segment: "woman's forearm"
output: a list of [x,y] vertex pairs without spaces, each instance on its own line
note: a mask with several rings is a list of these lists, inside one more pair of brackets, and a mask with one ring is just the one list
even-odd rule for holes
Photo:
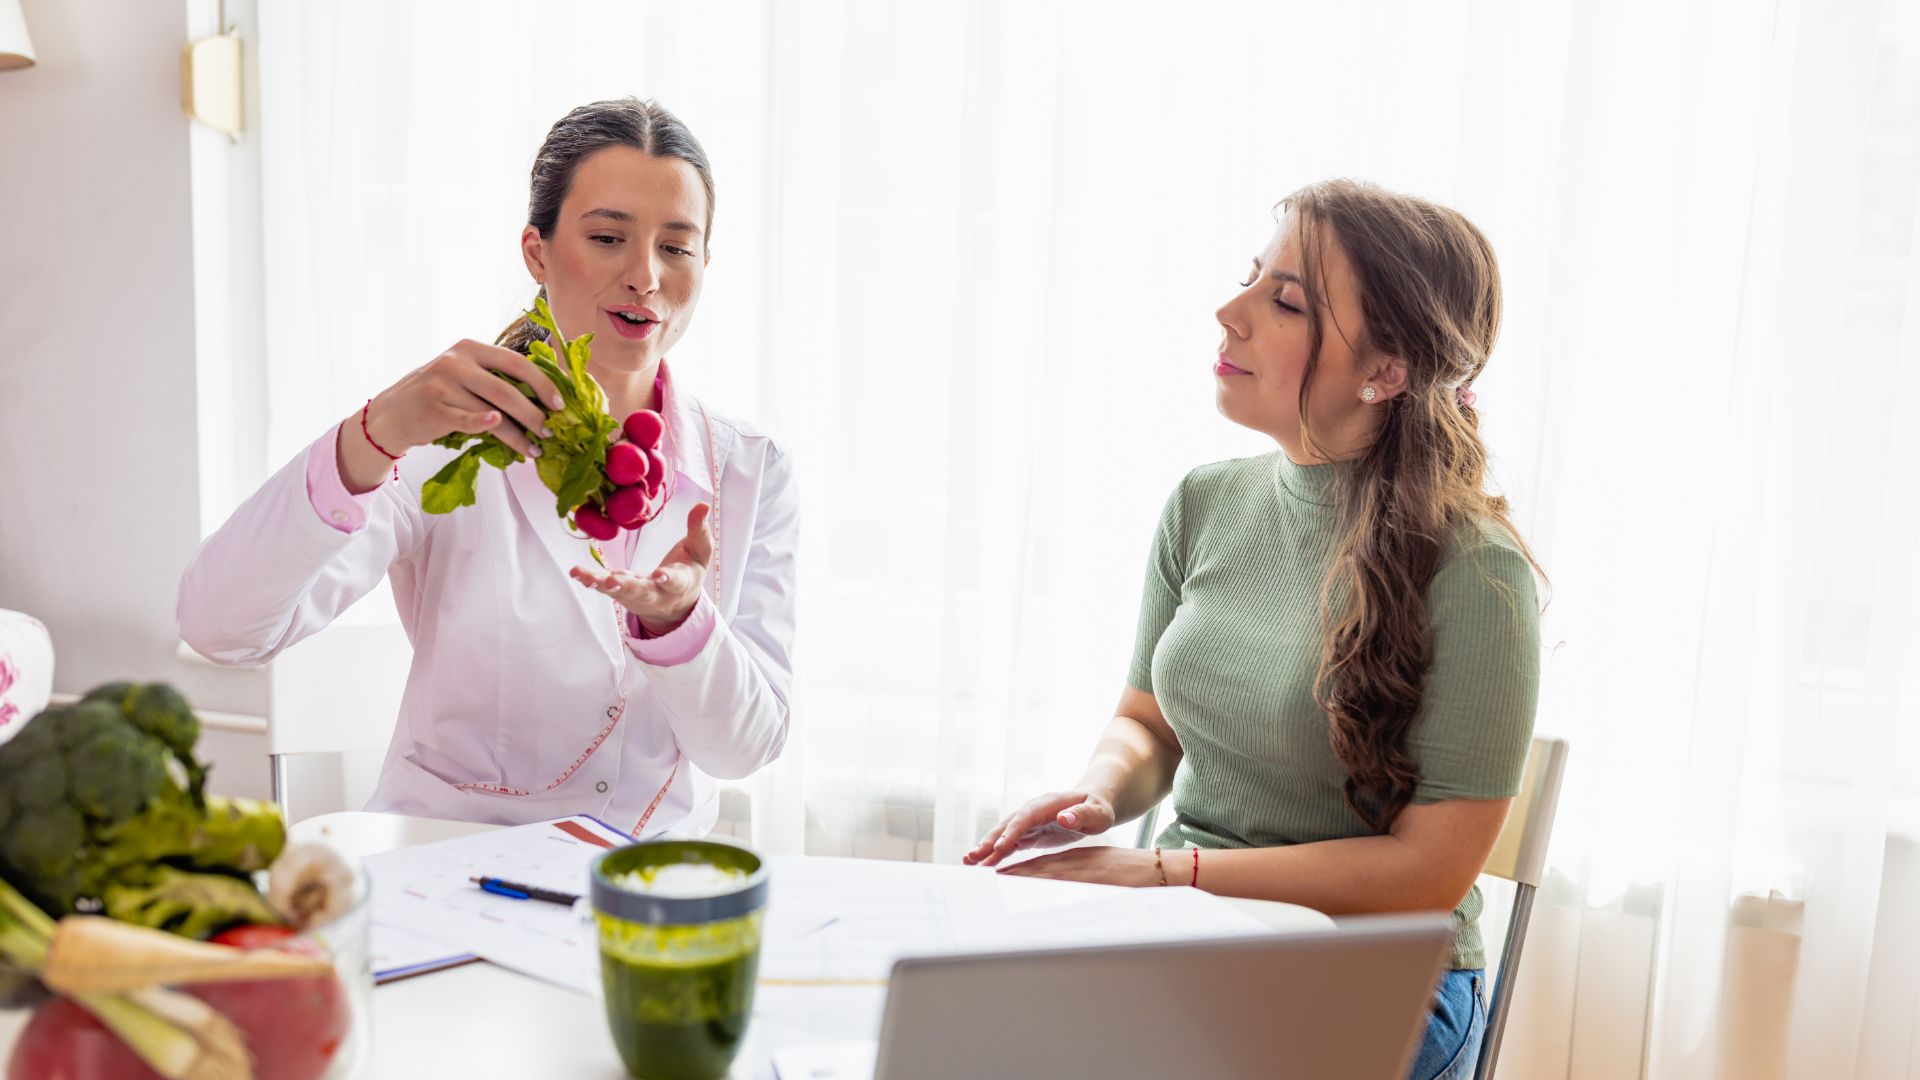
[[1141,816],[1166,797],[1182,755],[1178,747],[1165,742],[1141,722],[1125,715],[1116,715],[1103,734],[1083,774],[1079,787],[1108,799],[1114,810],[1116,824]]
[[214,663],[253,666],[267,662],[290,645],[327,626],[337,614],[377,585],[395,559],[414,548],[424,530],[417,516],[404,512],[376,515],[357,533],[340,532],[319,516],[308,490],[309,459],[317,452],[333,453],[334,432],[330,432],[280,469],[203,542],[182,573],[175,615],[181,639]]
[[668,721],[681,748],[695,765],[719,780],[745,778],[780,756],[790,727],[791,712],[784,690],[784,678],[777,686],[764,668],[770,663],[765,654],[723,622],[717,622],[708,641],[696,656],[679,665],[648,667],[647,681],[667,707]]
[[[1376,835],[1276,847],[1199,851],[1199,887],[1219,895],[1279,901],[1303,905],[1331,915],[1452,909],[1466,896],[1474,876],[1442,871],[1414,844],[1392,835]],[[1192,850],[1165,852],[1169,883],[1190,884]]]
[[[341,480],[349,492],[357,495],[373,490],[386,480],[394,466],[394,461],[371,443],[362,430],[362,412],[357,410],[339,425],[336,445],[337,463]],[[404,454],[405,450],[397,449],[392,452]]]

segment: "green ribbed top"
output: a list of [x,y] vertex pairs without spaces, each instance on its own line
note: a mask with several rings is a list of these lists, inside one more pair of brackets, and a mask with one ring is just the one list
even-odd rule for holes
[[[1171,792],[1174,818],[1157,841],[1163,847],[1239,848],[1289,845],[1369,835],[1367,827],[1344,803],[1346,772],[1329,745],[1328,718],[1311,693],[1324,639],[1319,603],[1338,529],[1329,486],[1342,465],[1301,466],[1277,453],[1208,465],[1190,472],[1167,501],[1152,549],[1129,683],[1154,695],[1185,751]],[[1415,804],[1517,795],[1530,743],[1538,690],[1540,647],[1535,582],[1527,560],[1504,530],[1489,523],[1451,541],[1427,596],[1434,647],[1420,714],[1408,733],[1408,748],[1420,771]],[[1449,966],[1457,970],[1485,967],[1477,919],[1483,902],[1477,885],[1454,912],[1457,931]]]

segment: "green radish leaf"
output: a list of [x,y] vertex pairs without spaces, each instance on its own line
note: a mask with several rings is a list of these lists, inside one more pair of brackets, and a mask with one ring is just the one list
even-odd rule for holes
[[569,372],[580,385],[585,386],[584,380],[587,376],[585,362],[587,339],[580,339],[566,344],[565,351]]
[[535,302],[534,309],[526,315],[533,324],[548,331],[554,341],[564,342],[564,338],[560,334],[551,312],[547,299],[543,296],[537,296]]
[[604,479],[603,472],[590,455],[582,454],[574,456],[568,464],[560,485],[556,490],[557,500],[557,512],[564,516],[589,501],[601,486]]
[[483,446],[475,446],[457,456],[423,484],[421,492],[422,509],[429,514],[444,514],[460,507],[473,505],[476,501],[475,487]]
[[592,415],[571,407],[552,413],[548,419],[548,427],[553,433],[553,439],[566,448],[583,450],[588,447],[599,428]]
[[570,375],[561,367],[558,357],[546,342],[535,341],[530,344],[529,360],[552,380],[561,394],[565,407],[572,407],[579,401],[579,387]]
[[[543,484],[551,491],[559,491],[568,469],[575,455],[559,445],[557,440],[549,440],[543,446],[543,453],[536,461],[536,470]],[[571,507],[561,513],[570,513]]]
[[498,370],[494,370],[492,374],[513,386],[527,399],[537,404],[543,404],[530,384],[526,383]]
[[576,389],[567,375],[560,370],[550,348],[546,348],[544,343],[534,343],[539,346],[539,350],[531,354],[529,358],[536,368],[548,376],[562,392],[566,396],[574,395]]
[[494,436],[489,435],[477,448],[480,459],[488,464],[504,469],[510,465],[524,460],[524,456]]

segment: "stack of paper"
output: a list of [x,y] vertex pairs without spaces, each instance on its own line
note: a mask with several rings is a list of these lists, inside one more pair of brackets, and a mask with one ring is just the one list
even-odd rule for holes
[[[374,855],[365,860],[372,887],[375,981],[385,981],[480,958],[590,995],[601,992],[596,930],[588,898],[591,862],[600,852],[632,841],[619,831],[589,816],[575,817],[496,830]],[[834,921],[830,913],[799,902],[782,901],[775,893],[763,932],[764,948],[799,938]],[[492,877],[583,897],[573,906],[503,896],[478,889],[473,877]]]
[[494,877],[581,896],[588,894],[590,863],[603,851],[631,841],[623,833],[588,816],[575,817],[491,831],[374,855],[365,860],[372,888],[376,980],[384,980],[478,957],[554,982],[591,992],[598,984],[590,909],[583,903],[572,908],[542,901],[520,900],[482,891],[471,880],[475,876]]
[[1106,886],[1088,886],[1078,893],[1050,890],[1067,901],[1013,910],[1003,895],[1003,878],[978,868],[916,866],[906,875],[898,864],[852,859],[772,859],[776,895],[830,911],[836,920],[818,933],[767,946],[761,962],[762,983],[787,984],[884,982],[901,957],[1185,940],[1270,932],[1267,925],[1208,892],[1182,887],[1116,891]]

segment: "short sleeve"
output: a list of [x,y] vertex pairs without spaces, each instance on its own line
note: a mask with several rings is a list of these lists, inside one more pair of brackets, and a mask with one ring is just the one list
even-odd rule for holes
[[1517,795],[1530,746],[1539,691],[1540,655],[1539,615],[1532,564],[1508,538],[1491,536],[1491,526],[1485,540],[1471,547],[1457,549],[1436,575],[1429,591],[1429,626],[1434,646],[1420,712],[1408,734],[1408,747],[1421,775],[1412,800],[1421,805],[1452,799],[1497,799]]
[[1186,562],[1183,531],[1183,502],[1185,480],[1170,495],[1163,509],[1153,541],[1139,613],[1136,641],[1128,676],[1129,686],[1147,693],[1153,693],[1152,660],[1157,645],[1179,606]]

